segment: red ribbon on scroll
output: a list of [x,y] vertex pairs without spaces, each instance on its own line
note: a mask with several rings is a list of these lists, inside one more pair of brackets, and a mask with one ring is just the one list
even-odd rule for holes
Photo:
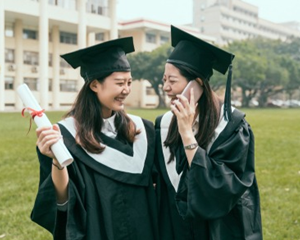
[[28,129],[27,135],[30,132],[32,124],[32,118],[33,120],[36,116],[41,117],[42,117],[45,110],[46,109],[43,109],[39,111],[33,109],[28,107],[29,108],[25,108],[21,111],[23,112],[21,113],[23,117],[26,117],[24,113],[26,111],[24,110],[29,110],[31,115],[30,122],[29,131]]

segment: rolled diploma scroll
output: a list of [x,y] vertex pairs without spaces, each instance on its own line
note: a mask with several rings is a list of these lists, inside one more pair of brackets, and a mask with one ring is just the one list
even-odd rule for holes
[[[60,139],[60,140],[51,146],[51,149],[59,163],[62,167],[63,167],[67,166],[73,162],[73,158],[64,144],[62,139]],[[30,108],[36,111],[41,111],[42,109],[26,84],[21,84],[17,89],[18,94],[21,99],[23,102],[26,108]],[[45,113],[44,114],[43,112],[41,117],[37,116],[34,117],[34,121],[38,127],[52,127],[52,125]],[[30,111],[30,109],[27,110]]]

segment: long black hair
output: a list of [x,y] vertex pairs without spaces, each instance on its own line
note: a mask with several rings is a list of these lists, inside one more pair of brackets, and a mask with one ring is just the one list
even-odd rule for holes
[[[91,90],[90,85],[92,81],[86,81],[79,93],[70,111],[66,113],[64,117],[68,117],[72,116],[75,120],[75,125],[77,133],[76,138],[76,142],[91,153],[100,153],[104,151],[105,147],[101,145],[102,139],[100,138],[100,134],[103,124],[102,107],[100,102],[97,97],[96,93]],[[126,141],[130,143],[133,143],[136,135],[140,133],[140,130],[136,130],[136,127],[133,121],[128,117],[124,110],[116,112],[115,123],[117,134],[119,136]],[[112,74],[112,71],[96,79],[99,83],[103,83],[108,76]]]
[[[209,84],[209,78],[205,78],[201,76],[190,68],[180,64],[172,63],[179,71],[181,75],[185,77],[189,81],[194,80],[199,77],[203,83],[203,93],[198,102],[197,108],[199,115],[199,128],[198,132],[195,137],[199,146],[204,149],[208,149],[207,148],[214,135],[214,132],[219,123],[221,103],[214,95]],[[177,119],[175,115],[173,115],[169,128],[166,140],[164,142],[164,146],[169,147],[171,153],[169,161],[170,162],[174,160],[175,151],[182,143],[182,141],[178,129]]]

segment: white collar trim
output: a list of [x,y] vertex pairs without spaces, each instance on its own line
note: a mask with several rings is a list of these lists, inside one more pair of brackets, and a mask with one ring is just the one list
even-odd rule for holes
[[[176,160],[174,156],[174,161],[168,163],[170,156],[170,150],[164,146],[164,142],[167,136],[170,124],[173,114],[170,110],[168,112],[164,114],[161,120],[160,128],[161,140],[161,145],[165,163],[166,168],[169,179],[173,186],[176,192],[177,192],[178,187],[182,171],[179,175],[176,170]],[[226,127],[228,122],[225,119],[223,115],[223,107],[222,105],[220,116],[222,116],[218,125],[216,129],[215,130],[214,136],[208,147],[207,152],[209,153],[211,147],[215,141]],[[197,120],[193,123],[197,124],[199,116],[197,116]],[[233,112],[235,108],[233,106],[232,108],[232,112]]]
[[[141,133],[136,136],[133,145],[133,157],[129,156],[113,148],[106,146],[105,150],[100,154],[91,153],[84,149],[88,155],[98,162],[106,166],[115,170],[124,172],[131,173],[139,174],[143,172],[145,162],[147,155],[147,150],[148,145],[145,127],[141,118],[140,117],[128,114],[128,115],[133,121],[136,125],[136,128],[141,130]],[[73,117],[69,117],[59,122],[61,124],[71,133],[74,138],[76,137],[75,121]]]
[[173,114],[170,110],[169,112],[165,113],[162,118],[161,121],[160,129],[161,139],[161,145],[165,163],[166,168],[169,179],[175,190],[177,192],[178,187],[180,178],[182,173],[178,174],[176,170],[176,160],[174,155],[174,159],[172,162],[168,163],[170,156],[170,149],[164,146],[164,142],[166,138],[168,133],[169,127]]

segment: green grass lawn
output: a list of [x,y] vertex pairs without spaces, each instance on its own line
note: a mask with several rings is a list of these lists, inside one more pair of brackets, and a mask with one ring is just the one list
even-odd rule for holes
[[[248,122],[252,125],[256,140],[256,169],[261,198],[264,238],[266,240],[300,240],[300,109],[245,109]],[[50,234],[30,220],[30,214],[37,190],[39,173],[39,168],[35,150],[36,137],[35,132],[36,127],[34,123],[30,132],[26,135],[29,125],[29,118],[21,118],[21,113],[0,113],[0,235],[0,239],[15,240],[52,239]],[[156,117],[167,110],[152,110],[131,109],[127,111],[153,121]],[[48,116],[53,123],[59,120],[64,112],[48,112]]]

